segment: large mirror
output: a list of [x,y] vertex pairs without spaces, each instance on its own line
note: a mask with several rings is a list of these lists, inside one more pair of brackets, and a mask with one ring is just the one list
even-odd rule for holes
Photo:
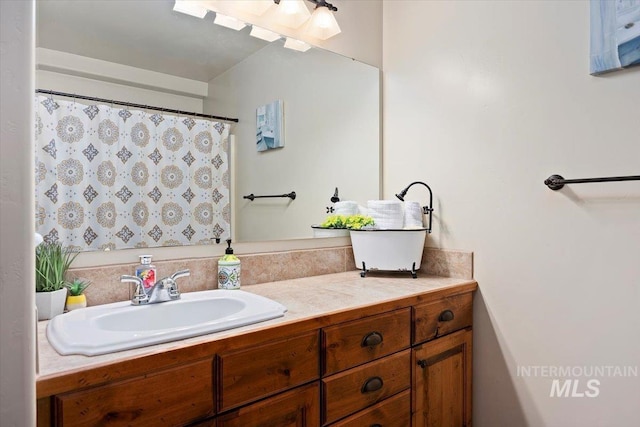
[[[379,198],[380,188],[380,110],[379,69],[315,47],[305,53],[284,49],[282,40],[269,43],[249,36],[249,28],[238,31],[213,25],[213,12],[200,19],[173,11],[173,0],[80,1],[38,0],[36,4],[36,87],[81,95],[103,97],[141,104],[236,118],[230,129],[231,222],[235,241],[246,242],[313,238],[311,225],[321,223],[333,206],[331,199],[337,188],[340,199],[362,201]],[[257,108],[281,100],[283,121],[283,147],[271,150],[257,151]],[[281,195],[296,192],[295,200],[285,197],[248,199],[243,196]],[[145,80],[144,72],[153,72],[154,81]],[[161,81],[167,74],[175,80]],[[103,70],[95,70],[96,64],[103,64]]]

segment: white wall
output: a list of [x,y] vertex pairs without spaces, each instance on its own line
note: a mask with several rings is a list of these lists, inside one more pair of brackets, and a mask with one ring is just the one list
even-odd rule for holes
[[207,92],[207,83],[169,75],[119,64],[48,49],[38,48],[36,52],[36,88],[41,89],[115,100],[170,109],[201,113],[203,108],[203,100]]
[[35,329],[34,298],[34,287],[27,284],[34,283],[33,202],[33,158],[29,143],[32,139],[33,85],[32,79],[34,30],[33,26],[34,6],[33,1],[0,1],[1,26],[0,90],[1,95],[0,112],[0,424],[4,427],[18,427],[35,425],[35,368],[34,333]]
[[[233,162],[235,179],[232,185],[234,201],[234,239],[243,242],[313,237],[311,225],[321,223],[326,216],[326,207],[331,205],[330,198],[338,186],[341,199],[365,201],[379,198],[380,166],[379,140],[380,94],[379,69],[316,48],[302,53],[283,48],[282,42],[274,42],[210,82],[205,110],[240,119],[231,129],[235,136]],[[256,148],[256,107],[281,99],[284,106],[284,131],[285,143],[284,148],[258,152]],[[296,191],[297,199],[257,199],[252,202],[241,197],[248,194],[263,195],[283,194]]]
[[[542,184],[554,172],[570,178],[640,174],[640,69],[618,72],[602,77],[589,76],[589,2],[386,1],[383,6],[384,194],[388,198],[412,180],[425,180],[435,192],[435,231],[427,245],[474,250],[475,276],[480,286],[474,309],[474,425],[480,427],[499,426],[633,426],[640,417],[640,378],[601,378],[598,397],[550,398],[551,378],[517,377],[517,367],[533,365],[592,366],[607,365],[640,365],[640,182],[571,185],[555,193]],[[580,391],[584,391],[588,378],[581,378]]]

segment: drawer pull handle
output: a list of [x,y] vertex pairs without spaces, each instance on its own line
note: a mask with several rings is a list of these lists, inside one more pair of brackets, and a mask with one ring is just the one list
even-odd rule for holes
[[374,332],[376,331],[370,333],[365,336],[364,337],[361,343],[361,347],[372,347],[381,344],[383,340],[383,335],[378,332]]
[[379,377],[376,376],[368,379],[365,381],[361,389],[361,393],[364,394],[364,393],[373,392],[381,389],[383,385],[383,380]]
[[440,315],[438,319],[440,321],[450,321],[454,319],[454,313],[450,310],[444,310]]
[[377,424],[373,424],[369,427],[384,427],[380,424],[376,423]]

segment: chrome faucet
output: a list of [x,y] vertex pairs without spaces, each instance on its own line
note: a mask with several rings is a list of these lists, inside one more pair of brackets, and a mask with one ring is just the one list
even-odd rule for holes
[[122,275],[120,281],[124,283],[130,282],[136,284],[135,291],[131,301],[132,305],[143,305],[163,302],[180,299],[180,294],[176,281],[178,278],[185,277],[190,275],[190,270],[186,269],[177,272],[156,282],[152,287],[144,289],[143,281],[139,277],[128,275]]

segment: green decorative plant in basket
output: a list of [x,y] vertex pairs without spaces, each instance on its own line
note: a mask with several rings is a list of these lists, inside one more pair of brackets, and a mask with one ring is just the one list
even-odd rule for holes
[[363,215],[358,214],[352,215],[337,215],[329,215],[321,225],[321,227],[327,228],[350,229],[360,229],[365,226],[374,225],[374,221],[371,217]]
[[49,319],[63,312],[66,298],[66,286],[67,282],[65,278],[68,269],[77,255],[68,248],[63,247],[60,243],[42,243],[36,248],[35,261],[35,272],[36,304],[38,308],[38,314],[39,320]]

